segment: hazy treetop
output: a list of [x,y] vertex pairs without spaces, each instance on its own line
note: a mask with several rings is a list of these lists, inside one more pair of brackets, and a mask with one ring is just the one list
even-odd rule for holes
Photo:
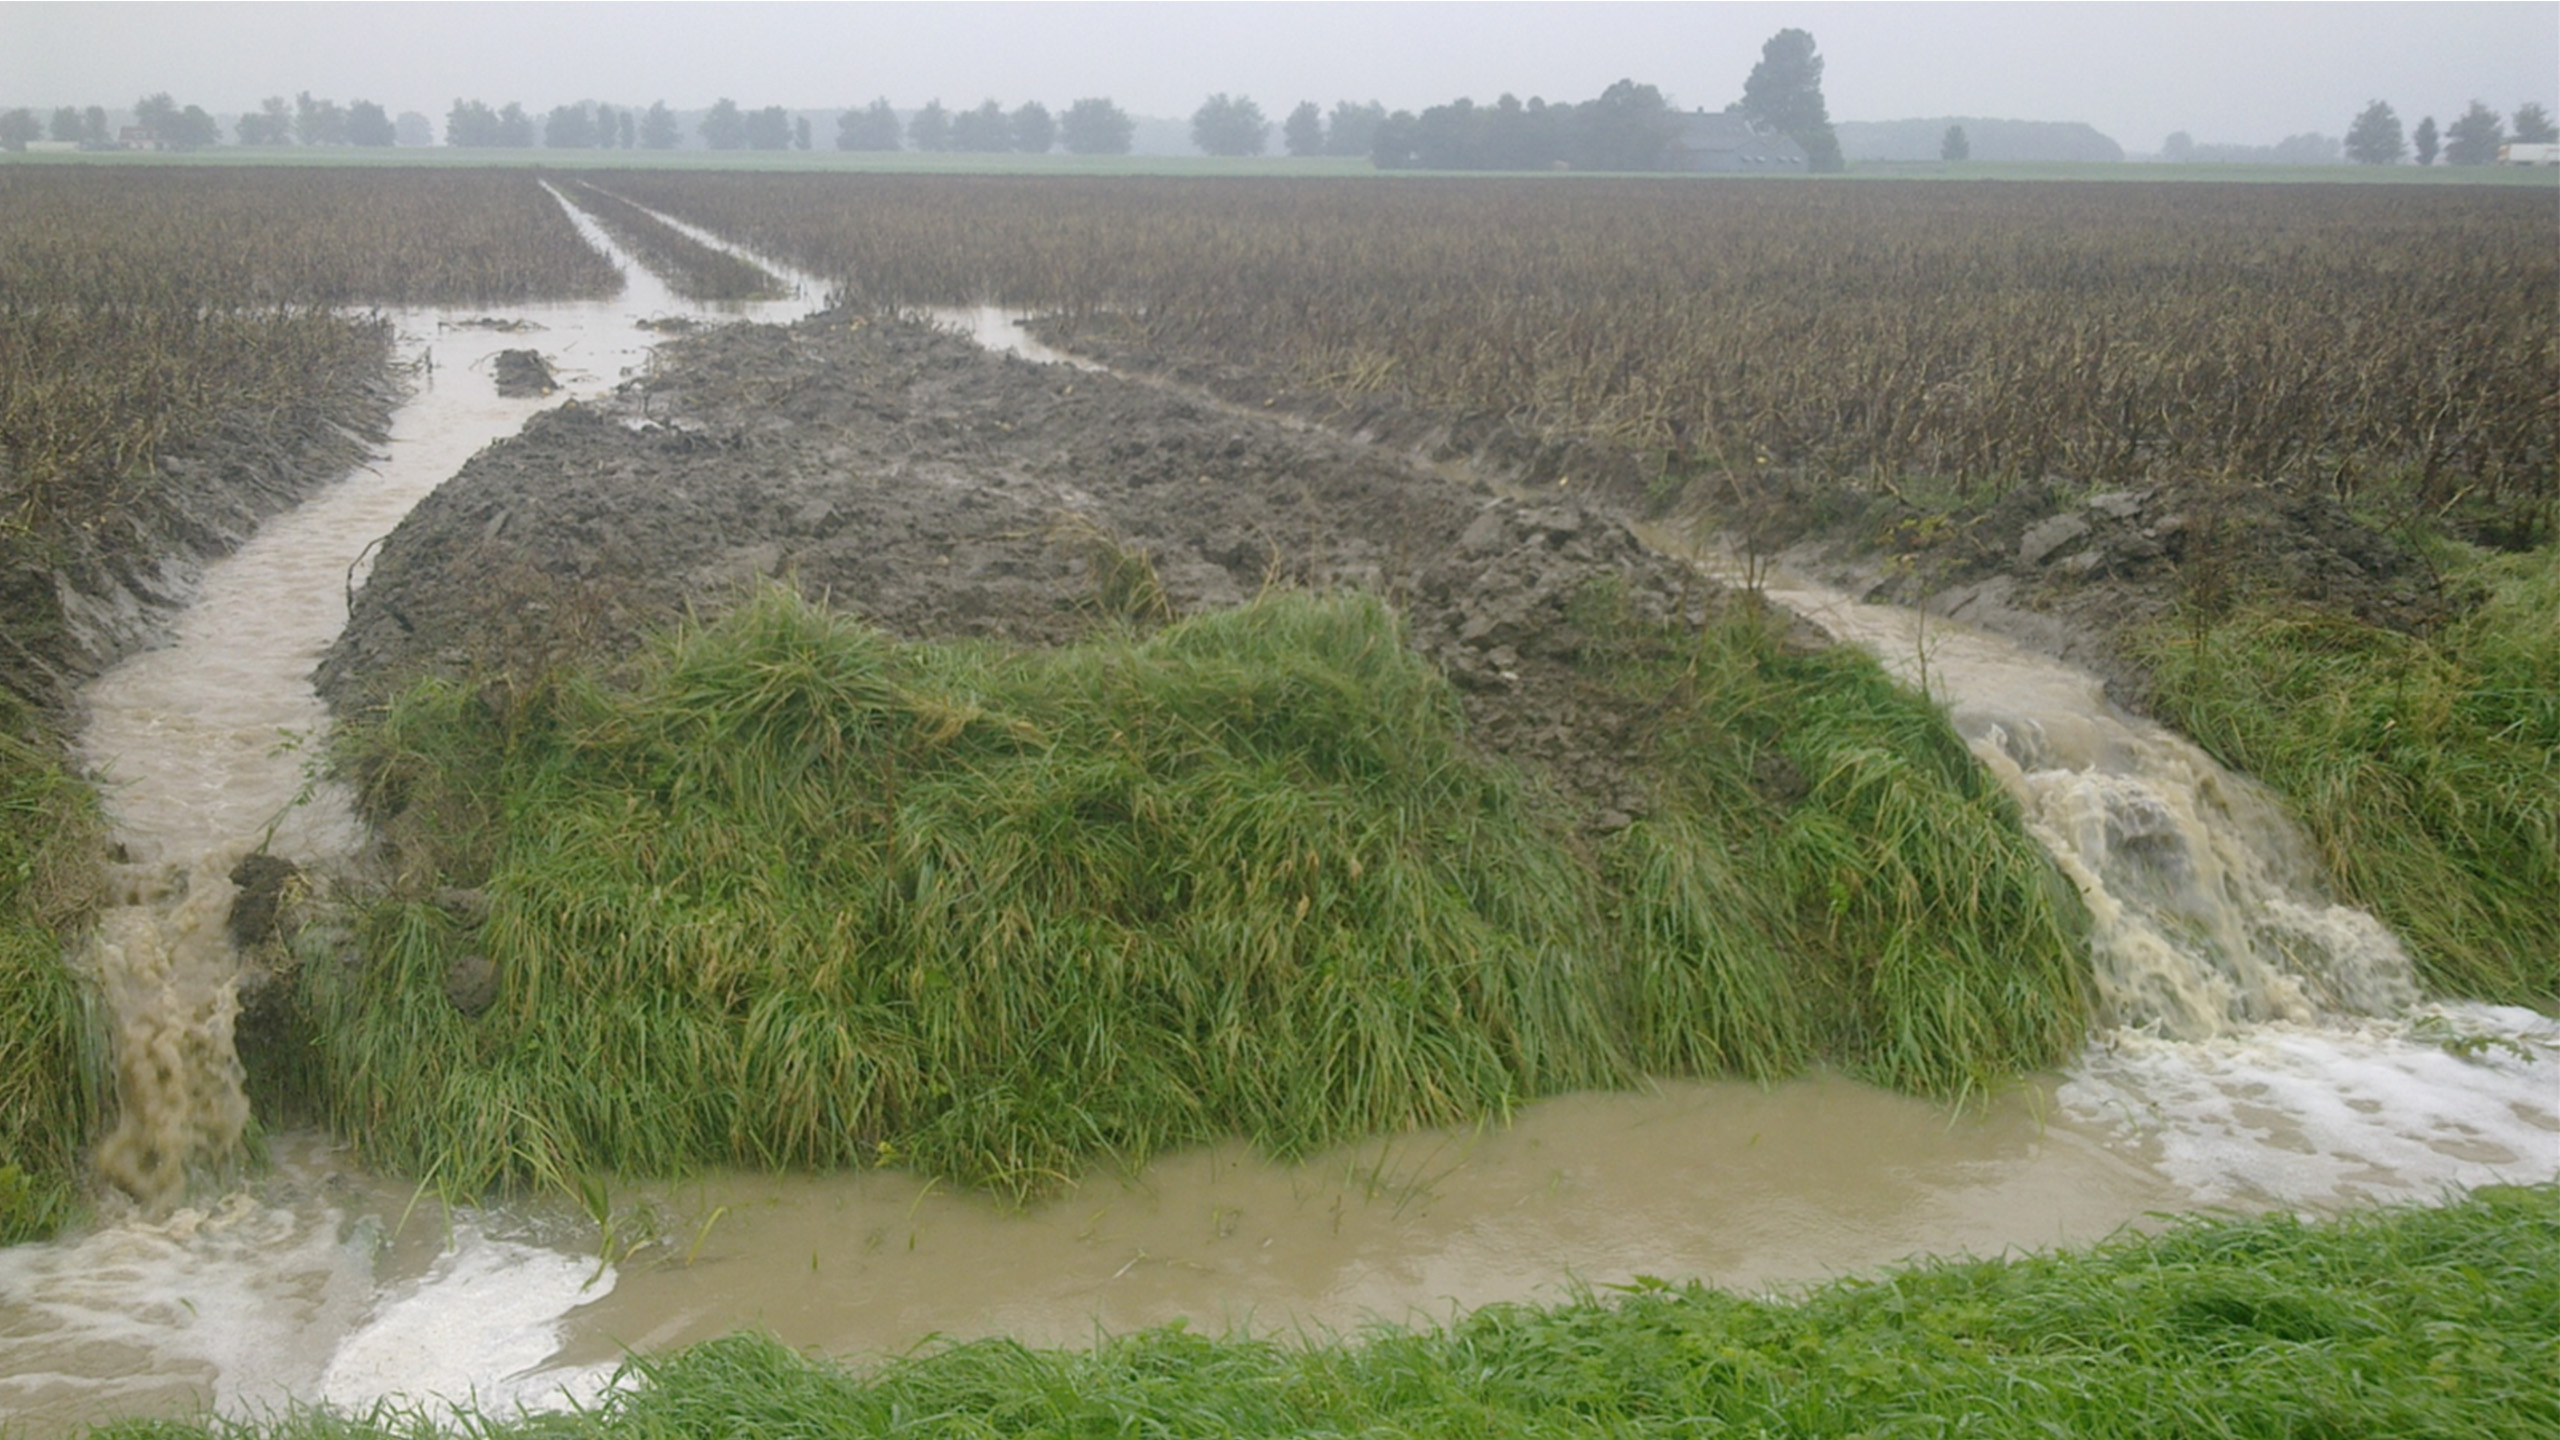
[[2174,129],[2208,140],[2265,143],[2305,130],[2337,134],[2376,96],[2408,116],[2457,114],[2476,96],[2503,113],[2526,101],[2560,107],[2560,7],[2541,3],[2187,5],[1465,4],[1253,5],[938,4],[772,5],[29,4],[0,0],[0,106],[123,105],[154,91],[225,114],[305,90],[440,115],[459,97],[522,101],[536,111],[579,99],[698,108],[725,94],[756,105],[855,107],[883,94],[904,109],[937,95],[1000,96],[1009,104],[1107,94],[1134,115],[1187,116],[1212,92],[1254,98],[1268,115],[1285,115],[1298,101],[1375,100],[1414,110],[1458,96],[1588,97],[1624,76],[1656,85],[1683,107],[1719,108],[1737,98],[1766,38],[1783,27],[1810,30],[1827,64],[1823,85],[1835,121],[1957,115],[2085,122],[2144,152]]

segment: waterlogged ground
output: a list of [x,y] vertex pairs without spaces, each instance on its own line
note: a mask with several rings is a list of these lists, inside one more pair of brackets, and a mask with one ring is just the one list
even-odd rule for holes
[[[2352,1021],[2293,1015],[2176,1040],[2154,1030],[2109,1033],[2074,1066],[1959,1112],[1826,1076],[1550,1100],[1502,1125],[1385,1137],[1283,1168],[1229,1147],[1171,1156],[1132,1177],[1102,1173],[1020,1212],[901,1173],[718,1177],[553,1202],[449,1214],[304,1134],[281,1139],[274,1173],[226,1197],[198,1196],[153,1217],[111,1210],[92,1234],[0,1254],[0,1416],[38,1433],[112,1415],[474,1393],[487,1411],[592,1391],[618,1356],[760,1327],[790,1344],[858,1356],[990,1333],[1061,1344],[1183,1317],[1206,1329],[1334,1330],[1659,1275],[1747,1288],[1824,1278],[1925,1252],[1993,1253],[2091,1239],[2160,1211],[2338,1206],[2560,1174],[2560,1026],[2524,1011],[2434,1007]],[[445,330],[452,317],[403,317],[412,353],[436,350],[434,387],[398,421],[392,452],[436,457],[399,482],[413,497],[545,402],[491,400],[480,356],[501,347],[539,347],[585,403],[467,465],[385,549],[326,670],[333,695],[352,701],[404,665],[532,666],[588,646],[610,651],[689,602],[785,575],[902,633],[1057,641],[1094,624],[1095,534],[1144,544],[1175,609],[1233,603],[1272,579],[1381,587],[1412,607],[1417,642],[1460,682],[1477,732],[1546,764],[1599,830],[1642,803],[1619,760],[1618,715],[1564,683],[1553,650],[1574,587],[1613,572],[1667,614],[1698,604],[1693,576],[1569,494],[1498,502],[1373,448],[1062,366],[991,359],[959,340],[847,317],[704,337],[653,363],[633,322],[680,308],[645,285],[614,308],[510,312],[541,331]],[[139,711],[92,734],[89,753],[130,783],[115,801],[145,866],[225,851],[281,813],[308,842],[299,760],[266,737],[320,724],[316,700],[218,722],[193,691],[263,687],[219,668],[196,680],[115,679]],[[301,579],[261,592],[274,557],[242,555],[245,613],[190,621],[195,649],[303,675],[332,630],[349,566],[406,501],[275,529]],[[172,783],[178,810],[228,819],[147,819],[152,734],[182,753],[264,757]],[[355,477],[314,506],[387,497],[387,471]]]

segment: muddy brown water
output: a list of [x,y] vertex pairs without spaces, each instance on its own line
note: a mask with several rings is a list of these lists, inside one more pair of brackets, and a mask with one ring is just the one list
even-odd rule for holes
[[[474,1394],[485,1409],[594,1393],[619,1357],[757,1326],[792,1344],[859,1358],[987,1334],[1060,1345],[1182,1318],[1204,1329],[1323,1334],[1661,1276],[1750,1289],[1818,1281],[1920,1254],[1988,1254],[2088,1240],[2166,1212],[2429,1197],[2445,1185],[2560,1175],[2560,1032],[2531,1012],[2412,1003],[2387,934],[2303,889],[2280,818],[2171,738],[2122,727],[2089,677],[1950,626],[1799,587],[1780,597],[1928,685],[2034,817],[2130,962],[2109,983],[2115,1025],[2073,1066],[1958,1112],[1822,1074],[1768,1087],[1718,1082],[1546,1100],[1499,1124],[1377,1138],[1287,1167],[1229,1145],[1168,1156],[1135,1175],[1095,1174],[1053,1201],[1019,1211],[901,1173],[717,1176],[614,1195],[609,1226],[550,1202],[447,1214],[305,1133],[279,1137],[272,1171],[227,1189],[179,1193],[169,1160],[231,1143],[242,1115],[227,1046],[232,962],[219,936],[230,859],[269,835],[278,853],[325,865],[359,835],[343,798],[306,777],[301,761],[325,720],[307,681],[372,541],[468,455],[550,401],[497,399],[482,368],[495,350],[535,345],[578,393],[594,393],[650,364],[640,320],[686,309],[626,261],[636,283],[617,303],[511,310],[541,331],[455,329],[463,315],[402,315],[405,352],[436,363],[396,422],[388,458],[278,521],[210,574],[177,639],[99,681],[83,753],[113,781],[109,808],[134,864],[98,949],[127,1055],[155,1055],[177,1092],[127,1095],[170,1129],[109,1142],[101,1165],[153,1204],[109,1200],[88,1232],[0,1253],[0,1420],[41,1435],[112,1417]],[[943,321],[1036,360],[1016,316],[980,308]],[[2108,852],[2187,856],[2167,871],[2110,872]]]

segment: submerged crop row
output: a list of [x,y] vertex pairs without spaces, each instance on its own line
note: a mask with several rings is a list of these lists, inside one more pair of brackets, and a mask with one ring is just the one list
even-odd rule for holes
[[1717,1436],[1721,1435],[2218,1436],[2250,1440],[2319,1435],[2514,1440],[2560,1432],[2550,1361],[2560,1346],[2560,1193],[2547,1187],[2488,1189],[2438,1209],[2397,1209],[2311,1224],[2290,1217],[2192,1222],[2079,1250],[1991,1260],[1934,1260],[1784,1298],[1746,1298],[1703,1287],[1643,1280],[1553,1306],[1497,1305],[1437,1326],[1285,1341],[1194,1334],[1178,1325],[1105,1340],[1088,1351],[1037,1351],[1003,1339],[961,1344],[852,1370],[754,1335],[737,1335],[664,1356],[633,1356],[598,1405],[569,1415],[438,1417],[389,1405],[350,1419],[316,1411],[260,1422],[152,1423],[104,1432],[137,1438],[492,1437],[1007,1435]]
[[691,238],[644,209],[592,183],[571,180],[563,192],[654,271],[661,273],[677,294],[702,302],[773,298],[781,293],[779,282],[761,266]]
[[1251,182],[1000,177],[698,175],[624,176],[622,192],[836,279],[850,298],[885,305],[998,302],[1052,311],[1066,334],[1176,365],[1241,367],[1258,385],[1402,399],[1441,413],[1501,419],[1540,433],[1591,435],[1650,454],[1672,472],[1769,465],[1889,482],[1920,475],[1979,490],[2052,477],[2090,486],[2159,475],[2216,475],[2244,485],[2294,477],[2434,511],[2458,502],[2548,527],[2560,484],[2560,358],[2551,323],[2560,295],[2547,194],[2340,187],[1920,184],[1868,186],[1513,180]]

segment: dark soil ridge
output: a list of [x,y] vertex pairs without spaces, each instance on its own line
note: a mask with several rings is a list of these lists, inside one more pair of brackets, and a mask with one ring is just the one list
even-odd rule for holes
[[2150,684],[2136,644],[2140,632],[2186,613],[2214,618],[2244,600],[2282,599],[2402,633],[2427,634],[2481,598],[2450,593],[2421,553],[2313,486],[2194,477],[2093,490],[2058,477],[2020,483],[2000,495],[1916,503],[1896,489],[1766,470],[1667,477],[1664,457],[1589,437],[1548,433],[1509,418],[1440,412],[1388,391],[1349,398],[1235,365],[1169,357],[1117,343],[1105,332],[1042,321],[1033,327],[1045,342],[1156,383],[1195,388],[1237,407],[1291,416],[1406,454],[1484,486],[1515,491],[1571,491],[1622,515],[1693,519],[1788,570],[1867,601],[1921,608],[1981,628],[2100,676],[2116,704],[2148,714]]
[[393,343],[386,329],[373,363],[358,372],[315,378],[315,388],[288,410],[237,412],[194,443],[155,458],[149,476],[113,484],[109,497],[81,514],[49,519],[23,530],[0,528],[0,679],[17,699],[68,724],[77,686],[132,654],[167,642],[179,612],[193,599],[208,564],[238,549],[266,519],[293,506],[373,458],[403,393],[389,366]]
[[1580,675],[1573,663],[1593,640],[1576,622],[1576,600],[1605,582],[1635,619],[1700,622],[1723,597],[1688,565],[1649,551],[1609,509],[1569,495],[1524,502],[1461,485],[1412,456],[1287,418],[1255,416],[1157,384],[1000,356],[937,329],[832,312],[786,327],[736,324],[666,344],[656,374],[599,403],[566,405],[477,456],[390,535],[317,679],[340,714],[365,708],[424,671],[469,678],[502,694],[557,665],[626,655],[645,632],[777,577],[902,639],[986,638],[1031,645],[1067,644],[1116,619],[1100,604],[1119,556],[1143,552],[1175,615],[1240,604],[1270,585],[1373,590],[1403,609],[1414,647],[1456,682],[1475,742],[1543,774],[1589,831],[1614,830],[1647,811],[1637,716]]

